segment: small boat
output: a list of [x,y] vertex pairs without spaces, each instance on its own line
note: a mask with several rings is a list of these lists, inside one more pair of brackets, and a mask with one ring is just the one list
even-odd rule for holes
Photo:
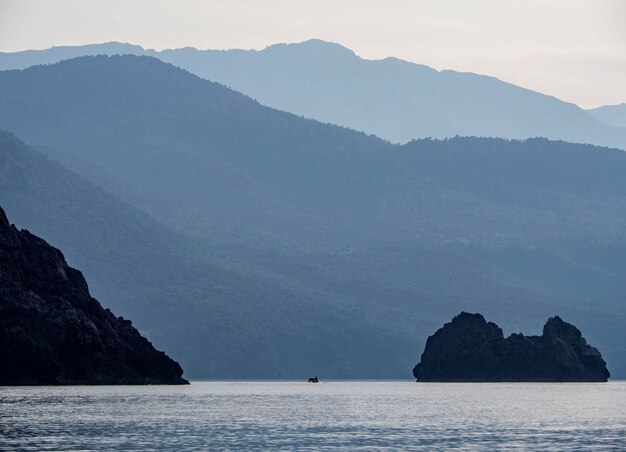
[[312,377],[308,379],[308,383],[319,383],[319,380],[317,376],[313,377]]

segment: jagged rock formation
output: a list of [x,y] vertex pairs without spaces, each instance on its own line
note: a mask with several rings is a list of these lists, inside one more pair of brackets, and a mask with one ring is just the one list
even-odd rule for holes
[[544,327],[542,336],[526,336],[516,333],[504,339],[502,329],[492,322],[487,322],[482,315],[463,312],[447,323],[428,339],[420,361],[412,371],[417,381],[534,381],[558,382],[587,381],[606,382],[610,375],[599,351],[586,343],[579,330],[557,316],[550,318]]
[[81,272],[68,266],[61,252],[44,241],[25,230],[20,231],[9,223],[2,208],[0,208],[0,385],[109,384],[186,384],[180,365],[158,350],[133,327],[130,321],[113,315],[108,309],[103,309],[99,302],[90,296],[87,284]]

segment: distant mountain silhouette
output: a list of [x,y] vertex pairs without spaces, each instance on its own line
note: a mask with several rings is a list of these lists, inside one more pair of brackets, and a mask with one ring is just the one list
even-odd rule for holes
[[[12,131],[34,144],[42,144],[78,155],[99,167],[141,186],[153,196],[159,196],[159,203],[140,205],[155,215],[173,216],[171,204],[182,213],[169,223],[174,227],[213,222],[218,218],[237,228],[242,224],[252,225],[256,229],[274,229],[281,225],[279,234],[293,234],[294,228],[306,228],[311,235],[323,235],[327,228],[326,219],[311,218],[310,210],[338,212],[346,202],[371,204],[364,196],[392,183],[383,151],[387,146],[383,141],[339,127],[332,127],[265,107],[216,83],[211,83],[152,58],[127,56],[123,57],[89,57],[66,61],[53,66],[37,66],[24,71],[0,72],[0,126]],[[64,113],[50,117],[63,104]],[[320,165],[320,157],[336,163]],[[57,72],[58,78],[50,78],[50,71]],[[318,185],[323,178],[328,183]]]
[[[186,316],[170,326],[171,342],[154,342],[174,352],[191,376],[232,376],[236,368],[247,376],[295,376],[293,372],[323,373],[307,367],[311,356],[326,367],[324,376],[402,376],[417,344],[444,319],[465,308],[484,312],[507,329],[530,330],[554,311],[572,319],[602,349],[614,375],[626,374],[625,357],[619,346],[626,321],[623,308],[626,276],[626,154],[618,150],[537,139],[522,141],[476,138],[413,141],[401,147],[351,130],[306,119],[265,107],[245,96],[150,57],[83,57],[53,65],[0,73],[0,126],[14,131],[60,162],[161,226],[132,240],[148,250],[119,250],[130,262],[118,259],[116,241],[103,248],[109,253],[88,259],[113,271],[136,264],[126,279],[107,290],[128,287],[143,301],[132,317],[139,324],[166,326],[173,316],[168,310],[150,309],[149,295],[159,294],[159,306],[179,306],[192,300],[212,300],[202,310],[194,303]],[[39,177],[12,178],[13,207],[20,207],[21,181],[39,181]],[[72,242],[77,256],[91,253],[92,241],[66,237],[64,243]],[[37,221],[51,238],[56,228],[40,219],[33,206],[21,226]],[[58,194],[54,201],[69,211],[81,212],[72,196]],[[34,206],[51,204],[52,197],[41,187]],[[167,256],[156,259],[151,253],[166,251],[156,243],[167,243]],[[77,231],[99,231],[98,227],[85,222]],[[107,280],[95,281],[103,291]],[[207,338],[189,343],[189,336]],[[197,356],[212,356],[199,363]],[[148,315],[136,316],[144,307]]]
[[342,295],[331,296],[304,290],[285,277],[280,285],[271,278],[237,264],[216,263],[216,255],[227,251],[202,244],[173,232],[151,217],[109,194],[29,147],[9,133],[0,131],[0,203],[18,226],[24,227],[62,247],[70,264],[81,268],[89,281],[92,294],[119,315],[133,319],[134,325],[159,348],[164,348],[183,364],[187,376],[193,378],[294,378],[317,369],[336,377],[348,377],[358,374],[381,378],[399,375],[410,348],[410,335],[396,333],[385,325],[378,325],[351,308],[334,304]]
[[158,52],[127,44],[111,43],[78,47],[60,47],[47,50],[0,54],[0,69],[20,69],[36,63],[48,63],[83,55],[128,53],[153,56],[176,65],[204,78],[221,83],[256,99],[263,104],[300,115],[364,131],[395,142],[403,142],[422,137],[451,137],[456,135],[519,138],[541,137],[616,147],[626,150],[626,131],[597,121],[591,114],[572,104],[486,76],[447,70],[441,71],[395,58],[366,61],[341,45],[314,39],[296,44],[277,44],[260,51],[175,49]]
[[[175,228],[191,228],[201,224],[223,223],[298,241],[357,244],[364,240],[376,243],[403,243],[408,239],[420,242],[459,240],[516,243],[541,240],[575,238],[599,228],[606,238],[621,237],[624,222],[620,203],[605,197],[622,195],[626,182],[619,176],[626,166],[624,153],[545,141],[509,142],[502,140],[457,139],[443,142],[424,140],[397,147],[361,133],[296,117],[261,105],[244,96],[152,58],[125,56],[121,57],[86,57],[20,71],[0,72],[0,127],[10,130],[34,144],[43,144],[74,154],[100,168],[143,188],[151,197],[137,205]],[[577,218],[586,197],[572,197],[572,189],[581,192],[582,181],[604,198],[583,205],[595,216]],[[536,182],[549,191],[552,201],[523,199],[536,193]],[[557,163],[562,159],[577,159],[573,168]],[[595,167],[609,175],[596,183]],[[554,217],[553,203],[558,203],[562,215]],[[515,191],[506,196],[502,182]],[[457,214],[471,205],[459,223]],[[440,177],[432,177],[431,171],[441,171]],[[532,217],[532,232],[525,223]],[[499,220],[485,224],[485,217]]]
[[55,46],[51,48],[43,50],[28,50],[16,52],[0,52],[0,70],[17,69],[24,69],[34,65],[51,64],[64,60],[82,56],[107,55],[127,54],[142,55],[148,52],[140,46],[116,42],[110,42],[106,43],[93,44],[78,46]]
[[626,128],[626,102],[618,105],[610,105],[588,110],[587,111],[598,120],[610,126],[617,127]]

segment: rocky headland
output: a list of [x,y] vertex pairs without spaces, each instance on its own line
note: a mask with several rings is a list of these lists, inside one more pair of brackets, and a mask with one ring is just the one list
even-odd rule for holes
[[87,284],[81,272],[68,266],[62,253],[37,236],[9,224],[4,212],[0,207],[0,385],[130,384],[186,384],[181,366],[157,349],[132,326],[131,322],[115,315],[90,296]]
[[610,375],[599,351],[588,344],[578,329],[557,316],[550,318],[545,325],[541,336],[525,336],[521,334],[513,334],[505,339],[502,329],[492,322],[487,322],[482,315],[463,312],[447,323],[428,339],[420,362],[412,370],[417,381],[461,382],[502,382],[506,381],[545,382],[606,382]]

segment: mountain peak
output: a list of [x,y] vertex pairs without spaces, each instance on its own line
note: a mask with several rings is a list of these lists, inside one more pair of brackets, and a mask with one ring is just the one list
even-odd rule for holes
[[10,224],[4,210],[0,206],[0,243],[7,243],[12,235]]
[[139,45],[115,41],[109,41],[102,43],[87,44],[79,46],[54,46],[50,49],[63,50],[81,50],[87,54],[104,54],[108,55],[115,54],[140,54],[148,50]]
[[315,38],[296,43],[281,43],[272,45],[265,48],[262,52],[271,53],[290,53],[301,55],[308,57],[312,55],[325,56],[334,56],[355,57],[357,56],[352,50],[337,43],[326,41]]
[[555,316],[548,319],[543,329],[543,335],[547,337],[559,338],[571,344],[575,344],[580,342],[582,338],[581,332],[575,326],[563,321],[559,316]]

